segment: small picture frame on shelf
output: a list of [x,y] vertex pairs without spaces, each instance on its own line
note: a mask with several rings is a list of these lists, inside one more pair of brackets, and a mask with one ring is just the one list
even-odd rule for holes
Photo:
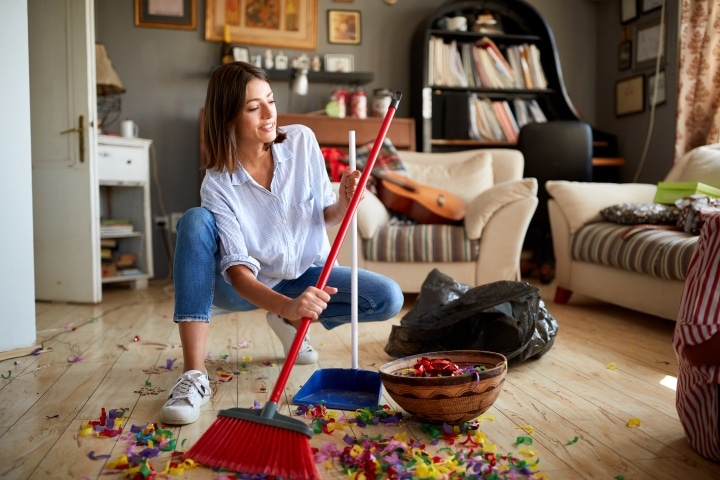
[[250,58],[249,49],[245,47],[236,46],[232,48],[234,62],[235,61],[250,62]]
[[618,66],[619,70],[626,70],[630,68],[632,63],[632,41],[627,40],[620,43],[619,47],[618,56]]
[[620,0],[620,18],[621,24],[625,24],[634,20],[638,18],[639,15],[638,10],[638,0]]
[[641,74],[635,76],[623,79],[617,81],[615,87],[615,115],[619,117],[636,113],[644,112],[645,106],[645,94],[644,90],[645,82],[645,76]]
[[361,15],[360,11],[352,10],[328,10],[328,43],[333,44],[340,44],[357,45],[361,44]]
[[[657,93],[654,99],[654,106],[666,103],[666,94],[665,71],[663,70],[657,74]],[[654,72],[648,75],[647,88],[647,104],[652,107],[653,103],[653,98],[655,94],[654,90],[656,81],[656,76]]]
[[641,0],[642,2],[642,13],[644,14],[660,8],[662,5],[662,0]]
[[351,54],[326,54],[324,57],[325,72],[342,72],[346,73],[354,71],[354,56]]

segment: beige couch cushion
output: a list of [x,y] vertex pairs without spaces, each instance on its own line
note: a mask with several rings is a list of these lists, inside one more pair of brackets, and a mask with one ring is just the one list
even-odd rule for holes
[[466,152],[462,151],[444,154],[411,152],[401,152],[400,157],[410,178],[419,183],[451,192],[467,203],[494,184],[494,179],[491,155],[487,152],[477,151]]

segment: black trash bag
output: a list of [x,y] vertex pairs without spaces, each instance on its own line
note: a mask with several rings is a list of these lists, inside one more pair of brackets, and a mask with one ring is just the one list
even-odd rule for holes
[[401,320],[400,325],[393,327],[385,350],[390,356],[401,357],[436,351],[459,350],[482,350],[501,353],[512,363],[540,357],[552,347],[558,328],[557,322],[547,310],[540,296],[540,289],[525,282],[500,281],[471,288],[434,269],[425,280],[414,306]]

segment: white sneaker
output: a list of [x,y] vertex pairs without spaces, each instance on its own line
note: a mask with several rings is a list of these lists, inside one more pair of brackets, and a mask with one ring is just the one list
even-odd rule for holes
[[162,408],[160,414],[160,418],[162,423],[174,425],[183,425],[191,423],[197,420],[200,414],[200,407],[206,403],[211,398],[211,392],[208,375],[196,370],[190,370],[183,373],[171,390],[168,399]]
[[[281,316],[268,312],[266,318],[270,326],[274,332],[280,339],[283,346],[286,358],[297,331],[296,328],[286,322]],[[309,335],[306,335],[302,343],[296,362],[296,364],[312,364],[318,362],[318,354],[309,343]]]

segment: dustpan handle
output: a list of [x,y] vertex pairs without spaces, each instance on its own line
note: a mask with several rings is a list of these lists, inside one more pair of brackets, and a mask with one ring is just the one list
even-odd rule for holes
[[[396,92],[385,116],[381,127],[365,165],[358,184],[342,222],[315,287],[322,290],[326,287],[333,266],[337,259],[340,248],[349,228],[352,219],[362,196],[381,147],[402,96],[400,92]],[[290,373],[299,353],[300,348],[310,326],[311,318],[304,316],[297,331],[269,399],[271,403],[278,404],[281,396],[289,378]]]

